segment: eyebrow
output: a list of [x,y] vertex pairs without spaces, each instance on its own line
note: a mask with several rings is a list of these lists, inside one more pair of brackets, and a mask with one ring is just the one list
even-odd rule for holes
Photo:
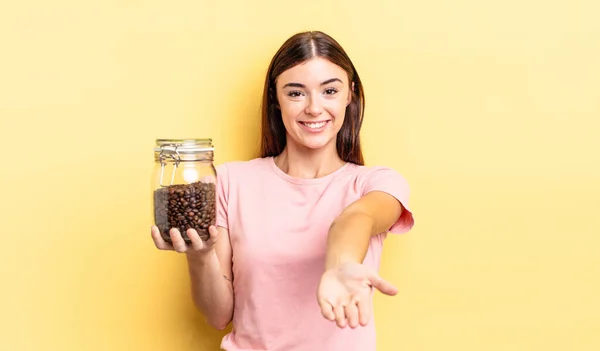
[[[291,87],[305,88],[306,86],[300,83],[296,83],[292,82],[293,83],[288,83],[283,86],[282,88]],[[325,81],[320,84],[321,86],[324,85],[332,83],[337,81],[338,82],[343,83],[341,79],[337,78],[333,78]]]

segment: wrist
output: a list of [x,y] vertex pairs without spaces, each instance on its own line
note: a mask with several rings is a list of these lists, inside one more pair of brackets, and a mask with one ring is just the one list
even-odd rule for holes
[[216,253],[213,247],[212,249],[204,251],[204,250],[195,251],[191,250],[186,252],[186,257],[188,261],[189,262],[202,264],[208,262],[215,257],[216,257]]
[[355,257],[352,253],[346,252],[348,253],[330,254],[326,259],[325,269],[326,271],[338,268],[346,264],[355,263],[361,263],[359,259]]

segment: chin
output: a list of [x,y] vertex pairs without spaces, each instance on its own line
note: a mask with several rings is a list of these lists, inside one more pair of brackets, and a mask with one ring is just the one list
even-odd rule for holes
[[303,147],[313,150],[317,150],[325,148],[328,144],[327,143],[323,144],[308,143],[306,144],[302,144]]
[[325,148],[330,146],[331,145],[335,146],[336,141],[335,138],[331,138],[333,139],[322,140],[324,139],[318,140],[308,140],[304,139],[296,143],[306,148],[313,150],[317,150]]

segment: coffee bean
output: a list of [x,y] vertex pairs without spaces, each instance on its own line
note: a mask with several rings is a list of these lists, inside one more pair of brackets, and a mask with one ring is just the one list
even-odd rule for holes
[[209,236],[207,228],[211,225],[215,225],[216,202],[215,191],[215,183],[210,183],[197,182],[189,184],[182,184],[174,185],[158,189],[154,193],[154,215],[155,223],[159,229],[164,240],[171,243],[169,232],[170,228],[178,228],[184,239],[187,243],[191,242],[187,235],[186,231],[191,228],[196,230],[203,240],[208,240]]

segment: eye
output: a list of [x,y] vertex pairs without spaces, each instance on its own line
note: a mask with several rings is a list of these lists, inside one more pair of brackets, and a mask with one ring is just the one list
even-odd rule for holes
[[300,91],[291,91],[286,94],[290,97],[298,97],[302,95],[303,93]]
[[334,88],[329,88],[325,90],[325,94],[328,95],[333,95],[338,92],[338,90]]

